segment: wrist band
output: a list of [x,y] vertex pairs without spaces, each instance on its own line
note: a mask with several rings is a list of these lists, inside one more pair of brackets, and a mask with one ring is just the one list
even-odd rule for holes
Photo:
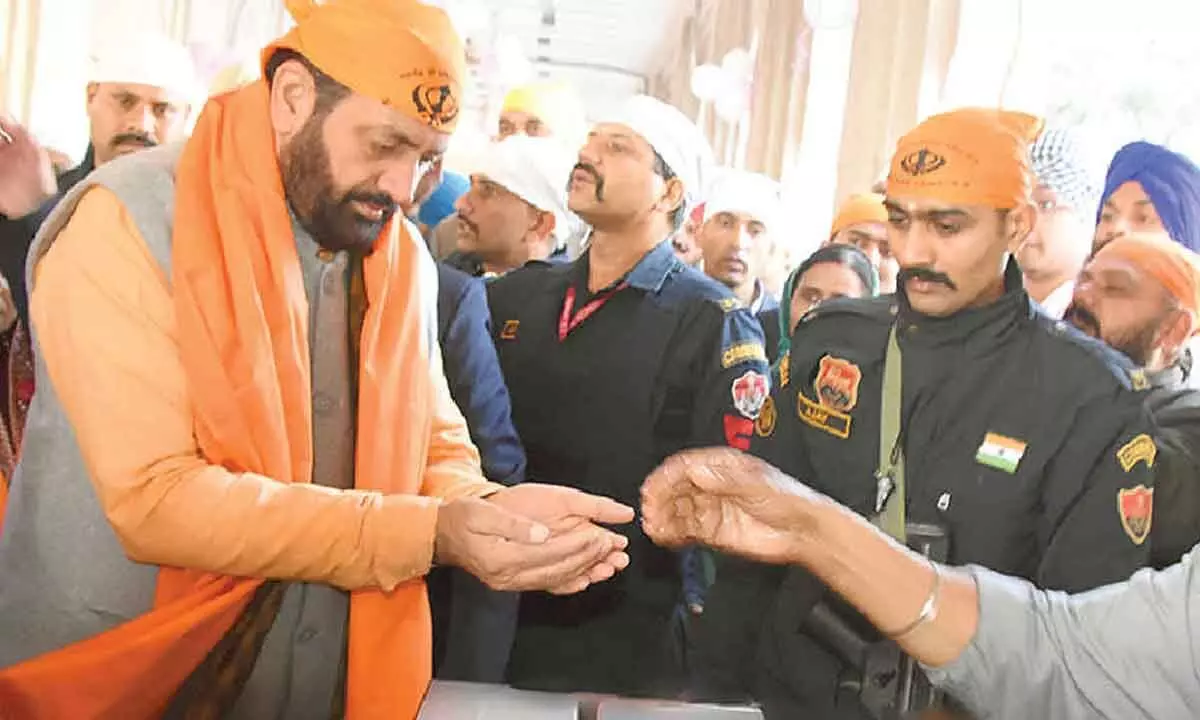
[[941,575],[939,567],[932,559],[925,557],[934,574],[933,585],[916,619],[902,630],[888,635],[891,640],[898,640],[909,635],[922,626],[936,619],[937,615],[937,601],[939,597],[941,582]]

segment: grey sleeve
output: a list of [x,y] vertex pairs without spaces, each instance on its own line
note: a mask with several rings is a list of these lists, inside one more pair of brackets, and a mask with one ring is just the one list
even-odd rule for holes
[[1178,564],[1162,572],[1141,571],[1128,581],[1074,596],[1038,590],[1028,583],[977,568],[970,568],[979,588],[980,620],[976,636],[961,656],[943,668],[925,668],[931,680],[967,706],[981,720],[1026,720],[1030,718],[1132,720],[1183,720],[1195,718],[1200,707],[1200,680],[1194,658],[1198,648],[1191,624],[1191,611],[1200,607],[1200,586],[1194,584],[1193,567],[1197,553],[1196,548]]

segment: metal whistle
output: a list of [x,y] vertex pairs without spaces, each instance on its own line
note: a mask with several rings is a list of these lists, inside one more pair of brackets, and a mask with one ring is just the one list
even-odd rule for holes
[[875,507],[875,513],[878,514],[882,513],[888,501],[895,489],[895,483],[890,473],[876,472],[877,487]]

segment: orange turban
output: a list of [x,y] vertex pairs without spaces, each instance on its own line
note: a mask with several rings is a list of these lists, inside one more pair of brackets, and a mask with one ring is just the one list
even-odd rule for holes
[[262,59],[264,66],[279,49],[291,49],[301,54],[323,72],[358,94],[373,98],[440,131],[452,132],[458,117],[466,68],[464,46],[444,11],[415,0],[330,0],[320,3],[315,0],[286,0],[286,4],[297,24],[290,32],[264,49]]
[[1181,245],[1161,235],[1145,234],[1133,234],[1119,237],[1104,245],[1096,254],[1096,258],[1109,257],[1123,260],[1159,282],[1181,305],[1195,316],[1200,318],[1200,256]]
[[930,117],[902,138],[893,157],[887,182],[887,193],[892,196],[931,198],[953,204],[990,206],[999,209],[1010,209],[1029,202],[1032,179],[1029,147],[1043,128],[1042,120],[1030,115],[993,109],[965,108]]
[[850,226],[866,223],[887,223],[888,217],[887,211],[883,204],[884,196],[879,194],[871,193],[850,196],[839,208],[830,231],[831,238]]

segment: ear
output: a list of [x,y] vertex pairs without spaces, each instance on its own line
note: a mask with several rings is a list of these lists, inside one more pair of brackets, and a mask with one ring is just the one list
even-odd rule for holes
[[1180,309],[1170,314],[1169,318],[1160,329],[1160,343],[1165,347],[1174,349],[1182,347],[1192,336],[1197,328],[1197,318],[1191,311]]
[[1007,251],[1014,254],[1018,249],[1028,238],[1036,226],[1037,220],[1037,212],[1031,204],[1024,204],[1010,210],[1007,214],[1006,219]]
[[89,105],[94,101],[99,91],[99,84],[95,82],[89,82],[86,87],[86,104]]
[[555,231],[557,224],[557,219],[553,213],[540,211],[535,209],[533,222],[530,228],[530,233],[539,241],[550,237]]
[[684,188],[682,183],[677,177],[671,179],[664,184],[663,193],[655,207],[660,210],[665,214],[669,215],[683,204],[684,198]]
[[314,79],[306,67],[299,61],[293,59],[283,62],[276,71],[270,86],[270,100],[269,104],[273,129],[280,138],[285,140],[298,133],[313,113],[316,100],[316,92]]

